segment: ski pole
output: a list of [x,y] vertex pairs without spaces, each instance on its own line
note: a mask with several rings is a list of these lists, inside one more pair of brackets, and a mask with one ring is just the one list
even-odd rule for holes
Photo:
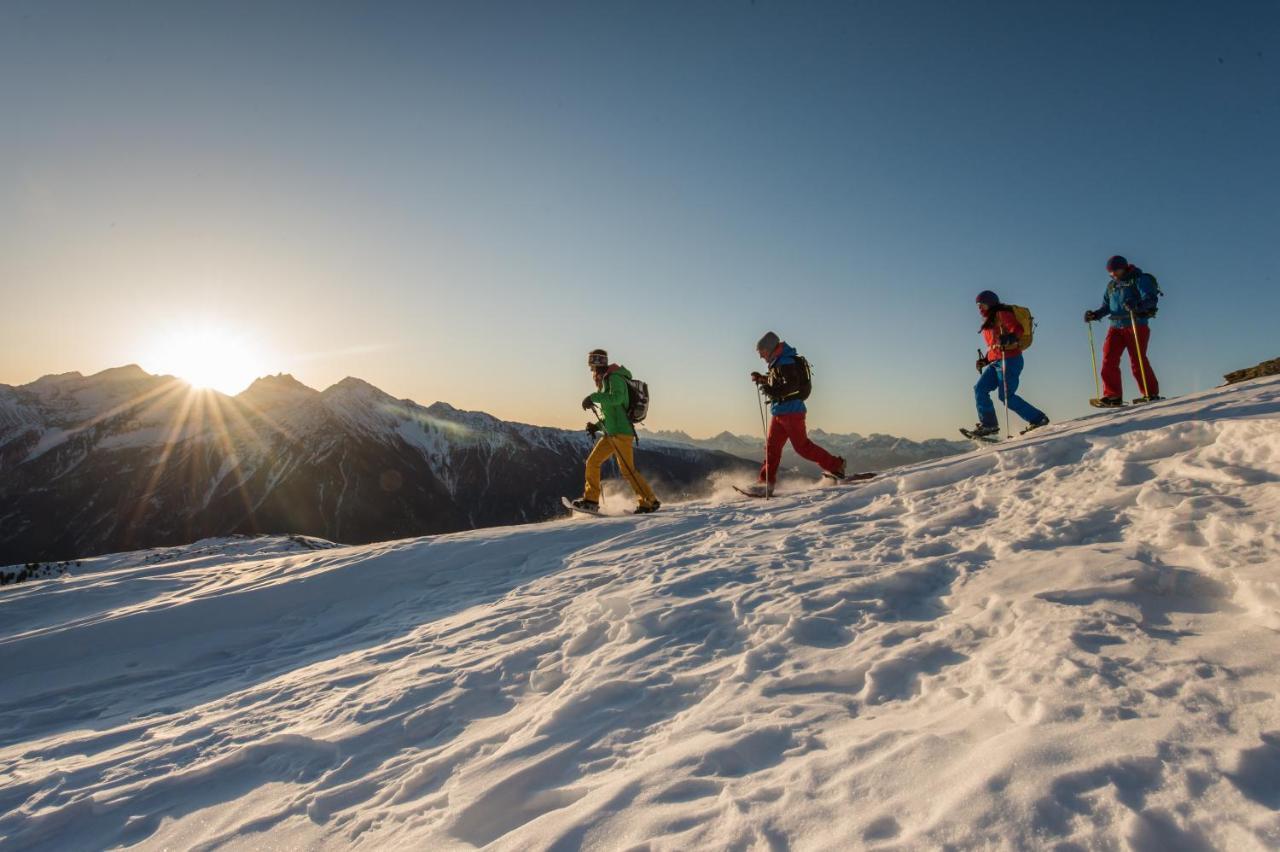
[[1100,389],[1098,368],[1096,358],[1096,349],[1093,330],[1092,323],[1087,323],[1088,332],[1091,352],[1091,357],[1097,398],[1101,398],[1102,394]]
[[762,423],[762,430],[764,441],[764,461],[763,465],[765,472],[765,500],[769,499],[769,495],[770,489],[769,485],[768,456],[768,429],[765,416],[765,410],[764,395],[761,388],[757,385],[758,397],[758,401]]
[[1001,375],[1003,390],[1003,397],[1005,413],[1006,434],[1007,438],[1012,438],[1009,416],[1009,408],[1006,360],[1005,352],[1003,346],[1001,346]]
[[1137,329],[1136,318],[1131,307],[1128,311],[1131,321],[1131,329],[1133,334],[1135,345],[1135,353],[1138,363],[1140,376],[1142,381],[1144,397],[1149,401],[1150,395],[1147,384],[1146,369],[1142,355],[1142,347],[1140,338]]

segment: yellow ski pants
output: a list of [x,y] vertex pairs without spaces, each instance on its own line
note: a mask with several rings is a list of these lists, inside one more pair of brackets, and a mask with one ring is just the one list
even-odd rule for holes
[[601,468],[605,461],[616,455],[619,459],[619,466],[623,475],[634,490],[642,506],[648,506],[658,501],[649,484],[636,471],[633,451],[634,437],[629,435],[608,435],[599,439],[586,460],[585,476],[584,499],[599,503],[601,496]]

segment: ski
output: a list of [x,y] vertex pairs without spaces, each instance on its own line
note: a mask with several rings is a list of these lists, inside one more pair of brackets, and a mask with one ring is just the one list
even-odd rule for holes
[[772,495],[767,495],[762,492],[756,492],[744,489],[734,484],[733,489],[742,495],[756,499],[764,499],[769,496],[778,496],[776,493]]
[[576,507],[572,503],[570,499],[566,497],[562,497],[562,504],[572,512],[597,517],[607,517],[604,513],[599,510],[592,510]]
[[1166,398],[1157,396],[1148,398],[1144,397],[1131,400],[1129,404],[1132,405],[1142,405],[1160,401],[1162,401]]
[[844,484],[867,480],[875,477],[878,474],[874,472],[864,472],[848,474],[843,477],[838,477],[834,474],[826,471],[822,471],[822,476],[835,484]]

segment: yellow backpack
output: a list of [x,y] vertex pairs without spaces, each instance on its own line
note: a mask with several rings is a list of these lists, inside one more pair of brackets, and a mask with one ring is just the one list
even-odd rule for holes
[[1035,320],[1029,309],[1023,306],[1008,304],[1004,306],[1012,311],[1022,329],[1022,333],[1019,339],[1019,350],[1027,350],[1033,344]]

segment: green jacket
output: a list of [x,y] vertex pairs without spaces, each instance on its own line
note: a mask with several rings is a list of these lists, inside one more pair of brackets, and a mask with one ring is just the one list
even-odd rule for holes
[[605,430],[611,435],[635,435],[635,431],[627,415],[627,408],[629,401],[629,391],[626,380],[631,378],[631,373],[624,367],[611,366],[605,378],[602,389],[590,395],[590,399],[600,407]]

